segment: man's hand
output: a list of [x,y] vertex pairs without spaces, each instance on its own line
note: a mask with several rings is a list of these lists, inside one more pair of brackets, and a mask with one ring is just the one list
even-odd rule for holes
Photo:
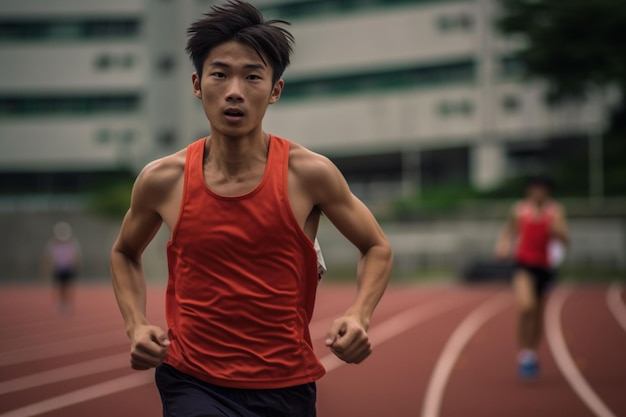
[[131,367],[136,370],[146,370],[160,365],[164,359],[170,343],[166,333],[160,328],[156,326],[145,325],[137,328],[130,334],[131,338]]
[[494,250],[495,257],[499,260],[506,260],[510,258],[511,254],[511,245],[509,240],[507,239],[500,239],[497,243]]
[[560,209],[556,214],[551,225],[551,233],[553,237],[559,240],[564,244],[567,245],[569,242],[567,223],[564,214]]
[[327,334],[325,343],[338,358],[348,363],[359,363],[366,359],[372,352],[372,347],[368,337],[366,328],[361,321],[351,316],[345,316],[335,320]]

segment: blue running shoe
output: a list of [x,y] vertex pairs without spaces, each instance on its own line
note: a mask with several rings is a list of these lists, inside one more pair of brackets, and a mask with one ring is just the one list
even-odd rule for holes
[[527,358],[527,359],[519,362],[518,369],[518,374],[520,379],[526,381],[530,381],[534,380],[538,377],[540,368],[538,358]]

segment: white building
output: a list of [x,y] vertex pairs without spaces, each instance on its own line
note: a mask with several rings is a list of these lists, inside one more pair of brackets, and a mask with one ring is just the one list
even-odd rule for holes
[[[528,171],[547,161],[545,157],[585,143],[584,138],[600,126],[605,109],[595,101],[552,110],[544,104],[542,86],[521,81],[517,62],[510,57],[515,45],[498,37],[493,26],[494,0],[266,0],[252,1],[268,16],[291,20],[297,51],[285,75],[286,85],[283,98],[267,112],[265,129],[333,157],[358,192],[370,197],[386,197],[427,184],[465,180],[483,188],[498,183],[505,175]],[[191,65],[184,52],[186,27],[216,2],[203,0],[0,0],[0,185],[19,179],[27,189],[50,177],[69,182],[126,168],[137,170],[148,161],[179,148],[210,132],[199,102],[191,95]]]
[[104,2],[92,0],[0,0],[0,185],[14,191],[68,190],[81,189],[98,180],[121,170],[135,171],[147,161],[178,146],[175,142],[178,127],[177,72],[177,53],[184,39],[184,23],[171,20],[177,13],[175,2],[133,0],[108,0]]

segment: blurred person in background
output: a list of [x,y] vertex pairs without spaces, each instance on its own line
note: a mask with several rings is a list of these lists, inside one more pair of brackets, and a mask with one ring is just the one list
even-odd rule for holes
[[[183,150],[152,163],[142,170],[133,188],[131,204],[111,253],[113,285],[131,343],[131,364],[134,369],[156,368],[156,377],[165,416],[310,417],[316,416],[316,382],[326,370],[314,353],[309,329],[320,272],[314,244],[322,212],[362,254],[357,269],[357,291],[348,310],[331,324],[325,338],[326,347],[345,363],[360,363],[370,355],[372,347],[367,333],[371,317],[385,290],[391,272],[392,256],[387,238],[367,207],[352,194],[343,176],[330,160],[289,141],[262,131],[262,121],[268,106],[279,100],[284,84],[282,74],[288,64],[294,37],[276,21],[265,21],[259,11],[247,2],[235,1],[216,7],[190,27],[187,48],[196,69],[192,76],[194,95],[201,101],[212,135],[197,140]],[[146,318],[146,281],[141,262],[142,253],[164,222],[172,233],[167,249],[169,273],[166,301],[167,333]]]
[[81,249],[79,243],[73,236],[71,226],[65,222],[57,222],[53,228],[53,236],[46,246],[43,257],[42,264],[43,273],[46,278],[52,278],[56,289],[59,311],[63,314],[71,313],[73,309],[74,299],[74,282],[81,267]]
[[548,177],[534,177],[527,181],[525,198],[513,205],[509,218],[496,243],[495,254],[500,259],[514,258],[515,266],[512,281],[519,312],[518,331],[519,350],[518,359],[518,376],[525,381],[535,379],[539,373],[539,360],[537,354],[542,335],[542,326],[546,292],[553,284],[556,277],[556,271],[564,256],[564,247],[569,243],[569,237],[564,207],[552,198],[553,184]]

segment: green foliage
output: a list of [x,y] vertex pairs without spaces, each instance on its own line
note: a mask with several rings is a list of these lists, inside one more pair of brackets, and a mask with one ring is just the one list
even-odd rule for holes
[[95,190],[90,197],[89,202],[89,210],[95,213],[108,217],[120,219],[124,216],[130,206],[131,194],[133,183],[133,178],[121,178],[102,185]]
[[611,134],[604,140],[604,164],[605,168],[604,181],[605,192],[607,195],[626,196],[626,134]]
[[470,185],[462,183],[455,183],[436,186],[425,187],[405,197],[399,198],[392,203],[392,216],[397,219],[408,219],[416,217],[422,214],[426,214],[448,212],[460,208],[465,201],[475,198],[478,194]]
[[520,37],[526,41],[526,46],[518,53],[529,75],[547,80],[550,87],[549,97],[553,100],[582,97],[590,88],[617,85],[622,91],[626,91],[626,56],[623,42],[626,37],[626,2],[622,0],[500,0],[504,12],[496,24],[504,34]]
[[[485,202],[514,200],[522,197],[525,187],[526,177],[520,176],[506,179],[495,187],[488,190],[475,190],[468,184],[453,183],[427,187],[392,202],[389,220],[405,220],[440,214],[448,215],[455,211],[475,209],[474,204],[483,207]],[[583,148],[580,152],[571,154],[567,157],[551,163],[549,173],[556,186],[555,192],[556,198],[589,198],[588,152]],[[613,133],[603,138],[604,158],[604,196],[609,197],[622,197],[626,195],[626,165],[624,161],[626,157],[626,137],[622,134]]]

